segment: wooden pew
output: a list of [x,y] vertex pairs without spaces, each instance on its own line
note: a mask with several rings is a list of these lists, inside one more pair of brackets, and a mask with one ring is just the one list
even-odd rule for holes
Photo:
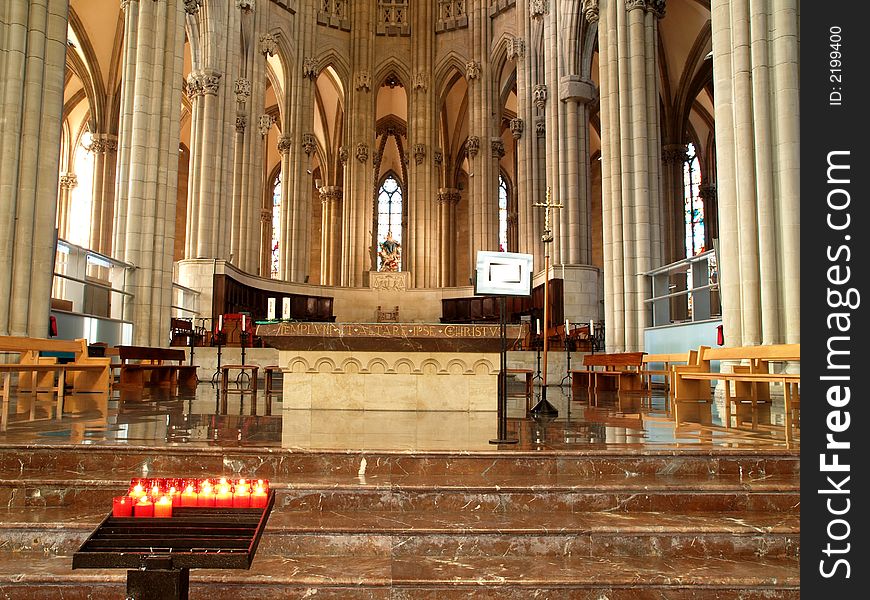
[[[657,375],[661,375],[665,377],[665,389],[673,390],[672,375],[672,366],[677,363],[682,364],[695,364],[697,361],[697,350],[691,350],[681,353],[645,354],[642,360],[643,365],[640,371],[645,389],[651,389],[652,385],[652,376]],[[658,369],[649,368],[649,365],[662,364],[664,368]]]
[[[783,387],[787,425],[791,419],[792,410],[799,404],[800,374],[770,373],[770,362],[800,361],[800,344],[795,344],[721,348],[699,347],[695,363],[675,366],[672,372],[675,401],[711,401],[710,382],[722,381],[724,385],[726,418],[730,419],[731,406],[733,402],[750,401],[754,407],[757,402],[769,401],[769,384],[781,383]],[[734,365],[731,372],[712,371],[711,361],[740,361],[745,364]]]
[[117,346],[121,364],[116,366],[120,368],[119,387],[126,389],[141,389],[146,385],[164,387],[168,387],[174,391],[178,386],[188,389],[195,389],[198,382],[195,365],[186,365],[182,364],[186,357],[185,351],[180,349],[128,346]]
[[623,392],[630,391],[638,391],[642,389],[642,380],[640,370],[642,366],[643,352],[628,352],[630,353],[588,354],[584,356],[583,361],[584,368],[570,371],[572,378],[572,386],[585,386],[590,391],[598,391],[611,390]]
[[[18,363],[0,363],[0,372],[3,377],[1,402],[2,416],[0,428],[5,430],[7,421],[13,374],[18,374],[18,383],[19,391],[28,391],[35,397],[38,392],[50,392],[56,397],[57,419],[62,417],[65,387],[69,383],[75,393],[103,393],[108,395],[110,383],[110,359],[106,358],[89,357],[87,339],[61,340],[15,336],[0,336],[0,354],[18,354]],[[58,363],[57,357],[40,356],[41,352],[69,354],[72,362]]]

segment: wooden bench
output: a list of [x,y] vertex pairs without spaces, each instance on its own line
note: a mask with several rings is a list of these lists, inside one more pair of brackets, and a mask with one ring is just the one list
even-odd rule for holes
[[[644,386],[647,390],[652,388],[652,376],[660,375],[665,377],[665,389],[673,389],[673,385],[671,380],[672,374],[672,366],[676,364],[695,364],[697,360],[697,350],[691,350],[681,353],[649,354],[644,355],[642,361],[643,365],[640,371],[643,381]],[[650,365],[662,364],[664,368],[658,369],[650,368]]]
[[572,387],[585,387],[591,391],[603,391],[610,390],[622,392],[633,391],[640,391],[642,387],[642,380],[640,371],[642,366],[643,352],[628,352],[630,353],[592,354],[586,354],[583,359],[584,368],[570,371],[572,378]]
[[[12,383],[12,375],[18,373],[18,391],[28,391],[34,397],[41,392],[51,392],[55,397],[58,419],[62,417],[65,387],[69,384],[75,393],[102,393],[108,395],[110,383],[110,363],[108,358],[89,357],[87,339],[60,340],[14,336],[0,336],[0,354],[19,354],[17,363],[1,363],[0,368],[3,377],[2,390],[2,421],[0,429],[5,430],[7,422]],[[39,356],[43,352],[70,355],[71,362],[59,363],[56,356]]]
[[186,357],[185,350],[150,347],[130,346],[117,346],[119,356],[121,363],[115,366],[120,369],[119,386],[124,389],[141,389],[146,385],[164,387],[174,390],[178,387],[189,389],[195,389],[198,382],[196,366],[182,364]]
[[[753,404],[770,401],[769,387],[771,383],[781,383],[783,387],[786,421],[790,424],[792,411],[799,403],[799,392],[800,374],[771,373],[770,362],[800,361],[800,344],[794,344],[721,348],[699,347],[695,363],[673,367],[674,401],[711,401],[710,382],[722,381],[724,385],[726,418],[730,420],[732,402],[749,401]],[[712,371],[711,361],[740,361],[745,364],[733,365],[731,372]],[[734,395],[731,387],[734,382]]]
[[269,396],[275,393],[273,389],[274,377],[274,372],[282,373],[280,366],[276,365],[269,365],[264,367],[265,394]]

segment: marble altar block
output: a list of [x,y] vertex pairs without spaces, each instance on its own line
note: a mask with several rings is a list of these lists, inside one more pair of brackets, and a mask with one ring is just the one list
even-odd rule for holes
[[[480,324],[374,323],[317,323],[297,322],[259,324],[256,333],[266,344],[279,349],[279,364],[284,374],[282,403],[284,408],[419,411],[496,411],[500,342],[498,325]],[[508,330],[508,349],[525,337],[526,325],[509,325]]]

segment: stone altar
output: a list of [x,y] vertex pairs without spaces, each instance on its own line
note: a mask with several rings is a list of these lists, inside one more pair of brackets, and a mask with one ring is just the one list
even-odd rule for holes
[[[498,324],[364,323],[319,323],[298,322],[259,324],[256,333],[266,344],[279,349],[279,364],[284,374],[283,403],[284,408],[370,410],[467,411],[496,411],[497,400],[500,340]],[[526,334],[527,325],[508,325],[508,349],[517,344]]]

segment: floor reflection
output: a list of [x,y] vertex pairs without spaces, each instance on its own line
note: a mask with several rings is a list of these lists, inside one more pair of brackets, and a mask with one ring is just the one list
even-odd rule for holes
[[[498,432],[495,412],[348,411],[283,409],[280,394],[239,394],[223,395],[209,383],[202,383],[193,395],[175,396],[165,389],[114,392],[111,397],[84,394],[66,396],[63,416],[58,420],[54,403],[28,394],[13,398],[6,407],[6,431],[0,433],[0,441],[22,443],[50,441],[54,443],[114,443],[140,445],[170,445],[321,449],[519,451],[534,451],[634,447],[799,447],[799,414],[786,418],[781,399],[759,405],[735,404],[727,414],[723,400],[676,403],[663,392],[624,394],[605,392],[589,397],[583,390],[572,395],[568,387],[549,387],[547,399],[560,411],[557,418],[543,423],[527,417],[522,385],[512,384],[507,413],[509,437],[520,439],[518,444],[498,447],[488,443]],[[538,388],[533,403],[540,399]]]

